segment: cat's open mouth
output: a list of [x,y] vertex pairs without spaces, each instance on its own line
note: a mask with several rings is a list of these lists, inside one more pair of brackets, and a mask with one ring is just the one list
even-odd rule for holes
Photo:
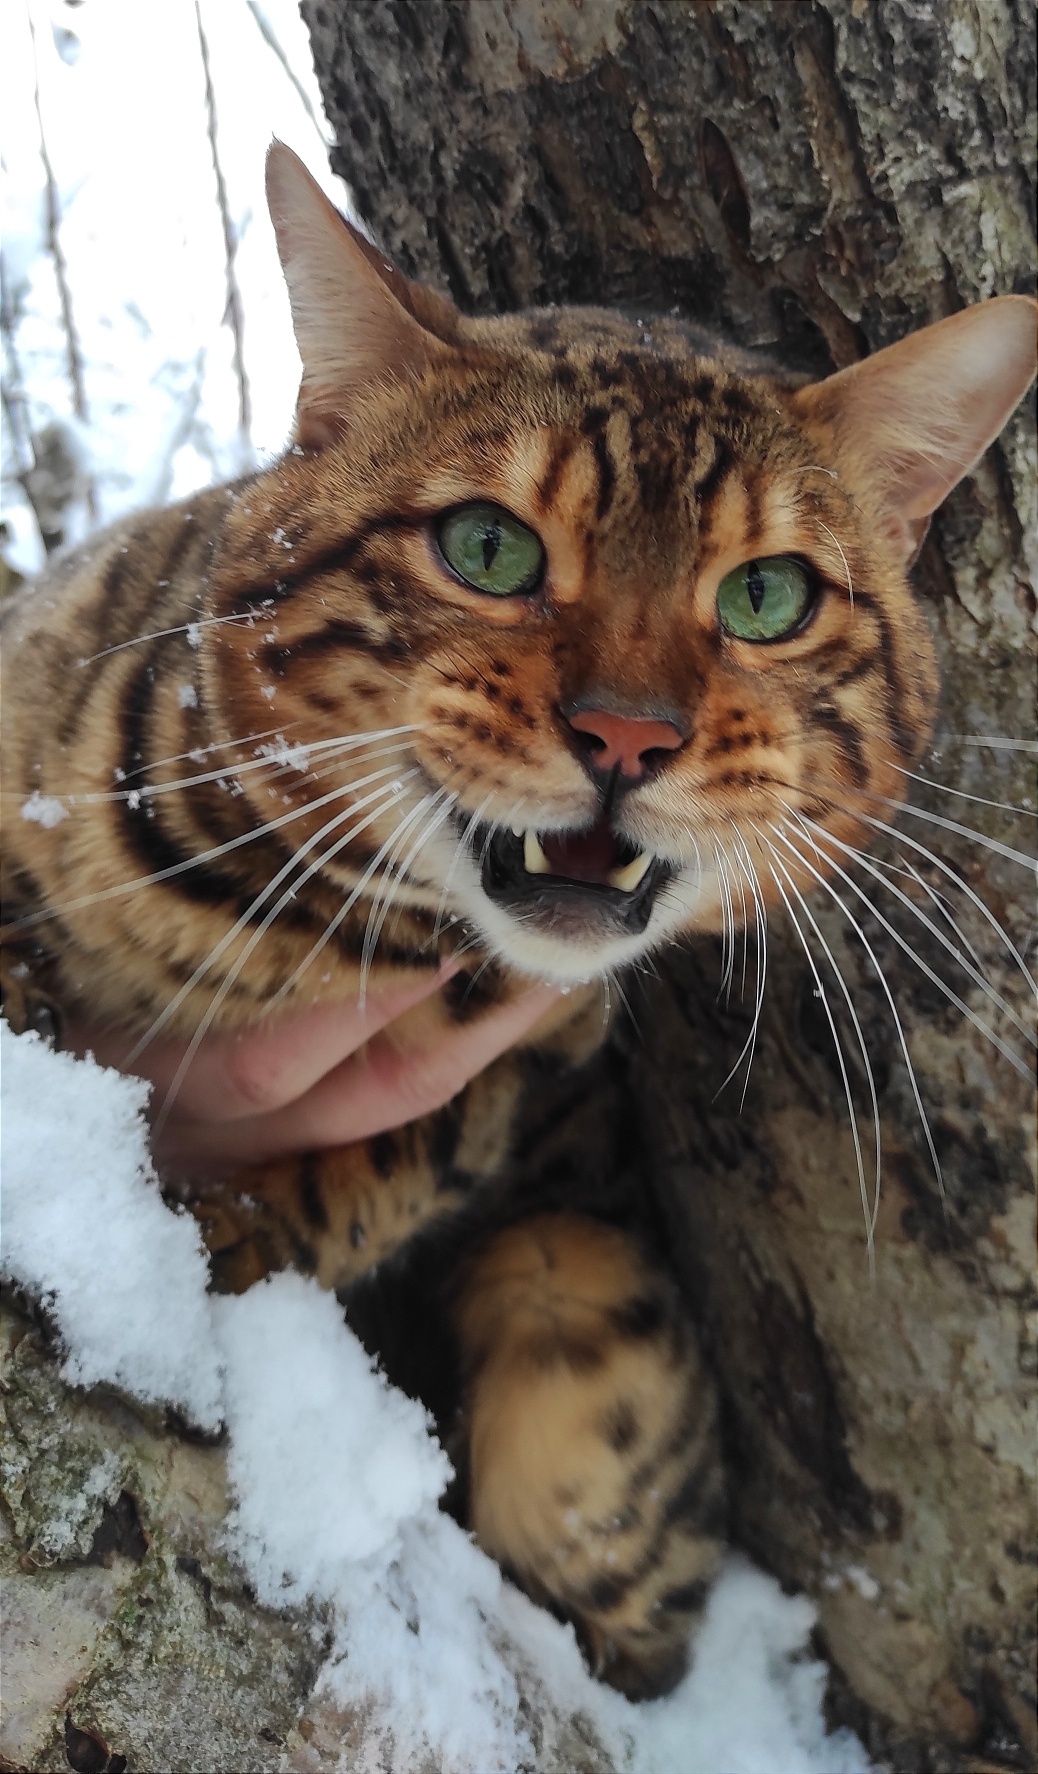
[[604,915],[613,927],[635,935],[646,927],[659,886],[673,873],[669,864],[632,844],[603,819],[588,829],[545,832],[499,830],[491,836],[486,827],[472,835],[473,848],[481,863],[481,885],[488,898],[498,906],[526,914],[547,914],[556,926],[561,920],[576,927]]

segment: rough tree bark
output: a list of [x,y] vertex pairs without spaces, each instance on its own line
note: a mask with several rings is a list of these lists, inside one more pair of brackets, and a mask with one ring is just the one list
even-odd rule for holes
[[[855,995],[876,1072],[886,1146],[876,1282],[869,1281],[846,1110],[822,1009],[805,959],[788,931],[772,930],[765,1019],[744,1112],[736,1089],[712,1096],[744,1040],[746,1013],[717,1000],[718,954],[709,944],[672,963],[636,1008],[644,1040],[630,1080],[656,1154],[654,1170],[727,1395],[740,1535],[757,1556],[819,1599],[824,1640],[844,1678],[843,1709],[901,1769],[1033,1767],[1034,1369],[1027,1336],[1033,1212],[1030,1088],[932,987],[881,928],[870,935],[899,1003],[945,1174],[941,1204],[883,995],[864,953],[820,906],[818,915]],[[1026,288],[1032,267],[1033,19],[1023,0],[484,0],[302,0],[343,173],[374,230],[408,271],[442,284],[469,310],[588,299],[686,313],[772,351],[794,368],[821,374],[984,295]],[[1028,733],[1033,699],[1026,539],[1034,534],[1033,430],[1022,416],[940,516],[918,571],[944,657],[943,734]],[[905,831],[955,859],[1021,947],[1033,941],[1033,882],[1008,859],[915,819]],[[928,773],[988,802],[1028,801],[1027,758],[950,739],[933,754]],[[1028,821],[917,784],[917,803],[1010,845],[1026,841]],[[1020,980],[990,929],[953,893],[990,980],[1027,1016]],[[902,907],[897,921],[978,1012],[986,1001]],[[908,853],[933,889],[949,885],[933,866]]]

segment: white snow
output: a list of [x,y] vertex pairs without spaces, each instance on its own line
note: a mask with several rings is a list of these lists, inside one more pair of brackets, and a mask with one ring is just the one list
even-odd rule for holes
[[95,1064],[52,1052],[34,1033],[15,1037],[6,1023],[0,1023],[0,1085],[2,1089],[3,1216],[0,1272],[46,1302],[69,1349],[62,1371],[76,1385],[110,1381],[146,1401],[176,1403],[195,1423],[212,1428],[220,1421],[220,1394],[207,1285],[207,1263],[195,1222],[172,1212],[162,1201],[148,1154],[144,1119],[148,1086]]
[[67,817],[70,808],[60,799],[53,796],[46,796],[35,790],[21,805],[21,815],[24,820],[37,823],[43,827],[49,829],[57,825]]
[[[79,541],[95,523],[232,476],[285,446],[300,371],[263,191],[263,156],[274,134],[296,148],[341,207],[349,200],[327,170],[326,132],[306,31],[294,0],[201,0],[215,102],[217,142],[235,239],[234,276],[241,292],[242,338],[251,414],[243,435],[227,307],[227,271],[207,123],[203,67],[194,7],[189,0],[108,0],[83,7],[64,0],[14,0],[4,11],[3,202],[2,225],[7,343],[4,379],[17,425],[3,425],[4,553],[19,572],[34,573],[44,562],[39,533],[20,481],[36,457],[52,463],[46,494],[61,512],[66,541]],[[60,209],[60,235],[81,359],[86,423],[75,415],[55,266],[47,245],[40,132],[34,98],[36,80]]]
[[332,1647],[310,1708],[325,1699],[368,1718],[365,1754],[385,1751],[396,1774],[406,1774],[431,1755],[444,1774],[531,1774],[557,1750],[565,1759],[575,1718],[625,1774],[870,1774],[866,1753],[849,1733],[826,1735],[821,1713],[826,1667],[806,1654],[814,1609],[738,1559],[732,1561],[711,1597],[692,1672],[672,1697],[637,1708],[587,1675],[572,1633],[520,1594],[437,1505],[451,1470],[421,1407],[389,1386],[346,1325],[333,1297],[296,1274],[274,1277],[239,1298],[211,1299],[196,1227],[161,1202],[145,1146],[145,1084],[50,1050],[34,1035],[16,1037],[2,1024],[4,1198],[2,1271],[46,1302],[68,1347],[63,1371],[74,1384],[114,1383],[146,1401],[170,1400],[201,1424],[227,1423],[229,1472],[235,1500],[226,1535],[261,1599],[273,1606],[314,1602],[327,1614]]

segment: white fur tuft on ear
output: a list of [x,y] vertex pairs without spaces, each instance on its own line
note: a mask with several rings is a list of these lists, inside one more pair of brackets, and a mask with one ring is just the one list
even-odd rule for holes
[[803,419],[822,422],[878,493],[888,532],[907,557],[915,552],[930,516],[995,439],[1034,378],[1038,304],[1028,297],[1006,296],[978,304],[918,332],[866,360],[798,392],[793,403]]
[[447,347],[418,322],[399,297],[407,286],[394,267],[340,215],[295,153],[276,140],[268,152],[266,167],[267,199],[289,295],[294,329],[303,369],[297,416],[298,439],[307,447],[320,447],[336,436],[355,390],[371,382],[418,372]]

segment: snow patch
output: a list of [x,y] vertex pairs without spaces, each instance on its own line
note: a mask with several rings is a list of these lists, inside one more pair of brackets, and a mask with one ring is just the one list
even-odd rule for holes
[[62,1374],[76,1385],[112,1382],[145,1401],[172,1403],[202,1427],[216,1427],[220,1419],[220,1391],[207,1282],[207,1263],[195,1221],[171,1211],[162,1200],[148,1153],[144,1113],[149,1086],[86,1060],[52,1052],[35,1033],[16,1037],[6,1023],[0,1023],[3,1129],[3,1239],[0,1273],[44,1300],[68,1348]]
[[[146,1150],[145,1084],[50,1050],[34,1035],[17,1037],[0,1025],[4,1118],[5,1196],[3,1271],[46,1301],[69,1348],[63,1371],[76,1384],[111,1382],[147,1401],[169,1400],[205,1426],[227,1423],[229,1475],[235,1500],[226,1536],[262,1601],[274,1606],[317,1604],[330,1634],[330,1653],[309,1706],[348,1709],[353,1721],[340,1769],[388,1765],[398,1774],[434,1765],[445,1774],[531,1774],[547,1765],[575,1766],[593,1740],[622,1774],[872,1774],[865,1751],[849,1733],[826,1734],[821,1710],[828,1671],[806,1653],[815,1610],[742,1561],[732,1561],[711,1596],[691,1673],[671,1697],[636,1707],[589,1677],[572,1632],[520,1594],[438,1504],[451,1470],[422,1407],[391,1388],[348,1327],[333,1296],[298,1274],[274,1276],[239,1298],[212,1299],[206,1294],[207,1268],[196,1227],[162,1202]],[[115,1477],[103,1466],[88,1481],[98,1496]]]

